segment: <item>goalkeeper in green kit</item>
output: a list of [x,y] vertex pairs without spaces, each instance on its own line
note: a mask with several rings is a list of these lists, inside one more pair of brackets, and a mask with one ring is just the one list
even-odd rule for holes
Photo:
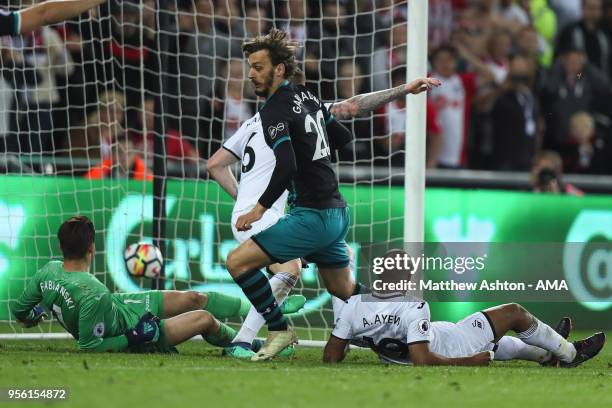
[[[45,308],[50,311],[58,321],[78,342],[79,350],[101,351],[171,352],[175,346],[199,334],[212,345],[223,347],[230,343],[235,335],[235,330],[216,319],[247,315],[250,305],[240,299],[214,292],[204,293],[189,291],[152,291],[133,293],[113,294],[96,278],[88,272],[95,252],[94,238],[95,234],[93,223],[86,216],[77,216],[69,219],[59,227],[58,237],[64,261],[51,261],[35,274],[21,295],[11,307],[15,316],[25,327],[34,327],[46,316]],[[289,312],[295,312],[303,306],[305,298],[297,296],[285,306]]]

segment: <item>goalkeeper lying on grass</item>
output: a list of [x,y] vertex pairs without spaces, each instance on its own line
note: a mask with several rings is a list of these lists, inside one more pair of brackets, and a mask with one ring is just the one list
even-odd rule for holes
[[[95,252],[94,238],[95,234],[93,223],[86,216],[77,216],[69,219],[59,227],[58,237],[65,261],[51,261],[35,274],[22,294],[11,307],[15,316],[26,327],[34,327],[46,316],[44,308],[49,309],[62,326],[76,339],[81,350],[106,351],[171,352],[174,346],[200,334],[212,345],[223,347],[232,341],[236,331],[216,319],[247,315],[250,305],[240,299],[213,292],[206,293],[173,291],[152,291],[135,293],[111,294],[107,287],[88,272]],[[284,303],[288,313],[295,312],[303,306],[303,300]]]

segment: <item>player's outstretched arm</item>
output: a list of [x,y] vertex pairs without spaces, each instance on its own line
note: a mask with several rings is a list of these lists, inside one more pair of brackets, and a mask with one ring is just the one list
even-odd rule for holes
[[214,178],[225,191],[235,200],[237,196],[238,183],[230,169],[230,165],[231,165],[239,161],[237,157],[226,149],[221,148],[207,161],[207,169],[212,178]]
[[432,89],[441,86],[441,81],[435,78],[417,78],[411,82],[397,87],[365,94],[360,94],[343,101],[336,103],[331,107],[330,111],[337,119],[344,120],[363,115],[376,110],[388,103],[394,100],[409,94],[418,94]]
[[441,365],[464,366],[487,366],[493,358],[493,352],[481,352],[469,357],[457,358],[448,358],[429,351],[428,343],[417,343],[409,345],[409,352],[410,360],[416,365],[420,365],[437,366]]
[[348,350],[348,340],[341,339],[332,335],[331,335],[324,349],[323,362],[326,363],[338,363],[344,360]]
[[19,12],[21,21],[20,25],[19,34],[26,34],[40,27],[60,22],[79,15],[84,12],[104,2],[106,0],[50,0],[45,2],[31,6]]
[[40,276],[38,272],[30,279],[23,292],[11,306],[12,311],[18,321],[28,327],[35,326],[44,317],[42,312],[39,308],[37,311],[37,305],[42,301],[42,294],[40,288]]

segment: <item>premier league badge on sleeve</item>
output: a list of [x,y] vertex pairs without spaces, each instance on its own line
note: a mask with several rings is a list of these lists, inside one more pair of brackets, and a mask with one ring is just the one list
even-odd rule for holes
[[100,338],[104,335],[105,327],[103,322],[98,322],[94,327],[93,332],[94,336]]
[[421,334],[424,334],[428,332],[430,325],[429,320],[425,319],[423,319],[418,322],[418,329]]

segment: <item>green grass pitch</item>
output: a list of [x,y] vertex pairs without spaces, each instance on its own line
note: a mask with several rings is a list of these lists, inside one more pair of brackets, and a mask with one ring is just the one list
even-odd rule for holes
[[[154,407],[177,408],[181,407],[224,408],[241,406],[250,407],[316,407],[320,406],[429,407],[578,407],[583,408],[612,407],[612,347],[609,343],[597,358],[575,369],[552,369],[525,362],[494,363],[491,367],[468,368],[464,367],[411,367],[387,366],[379,363],[375,355],[367,350],[353,350],[342,365],[326,366],[321,363],[322,349],[298,348],[294,359],[279,359],[266,363],[242,362],[219,356],[221,350],[205,346],[204,342],[193,341],[180,346],[178,355],[96,354],[78,352],[73,341],[22,341],[6,340],[0,342],[0,388],[34,388],[67,387],[69,392],[68,400],[51,404],[60,407]],[[0,401],[0,405],[20,407],[44,405],[27,402],[9,403]]]

